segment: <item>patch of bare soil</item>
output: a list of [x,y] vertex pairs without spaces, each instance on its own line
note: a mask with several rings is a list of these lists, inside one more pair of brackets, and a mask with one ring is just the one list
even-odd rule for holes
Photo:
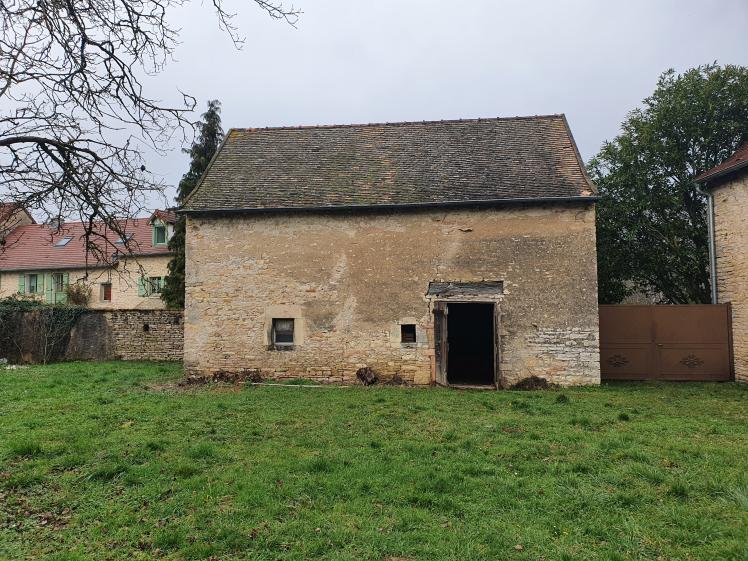
[[146,386],[146,391],[152,392],[177,393],[195,393],[199,391],[207,391],[219,393],[236,393],[241,391],[244,384],[240,382],[234,384],[218,382],[207,381],[201,384],[190,383],[184,380],[173,382],[169,382],[158,384],[153,384]]
[[525,391],[544,390],[556,388],[557,386],[549,382],[544,378],[536,376],[531,376],[521,380],[508,388],[511,390],[521,390]]

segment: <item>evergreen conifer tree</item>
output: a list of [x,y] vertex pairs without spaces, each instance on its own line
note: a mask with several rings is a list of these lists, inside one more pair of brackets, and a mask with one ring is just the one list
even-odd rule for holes
[[[220,112],[221,108],[219,100],[210,100],[207,110],[202,116],[197,136],[190,148],[183,151],[191,157],[189,170],[183,176],[179,184],[176,200],[179,205],[183,204],[186,199],[193,190],[210,163],[223,138]],[[185,300],[185,239],[186,221],[184,216],[180,216],[175,226],[173,234],[169,242],[169,248],[174,254],[168,265],[168,273],[161,296],[169,308],[183,308]]]

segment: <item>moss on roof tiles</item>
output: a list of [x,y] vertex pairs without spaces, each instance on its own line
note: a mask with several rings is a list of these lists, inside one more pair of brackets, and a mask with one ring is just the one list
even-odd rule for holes
[[484,200],[584,197],[595,193],[586,175],[564,116],[552,116],[473,120],[259,129],[232,129],[198,187],[185,206],[186,211],[213,211],[268,208],[295,209],[330,207],[454,203]]

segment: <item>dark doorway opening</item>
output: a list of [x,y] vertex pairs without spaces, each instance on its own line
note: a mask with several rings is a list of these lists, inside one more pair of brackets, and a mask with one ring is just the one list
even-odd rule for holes
[[494,372],[494,305],[490,303],[448,303],[448,322],[447,339],[448,343],[447,372],[447,380],[449,384],[466,385],[493,385],[495,381]]

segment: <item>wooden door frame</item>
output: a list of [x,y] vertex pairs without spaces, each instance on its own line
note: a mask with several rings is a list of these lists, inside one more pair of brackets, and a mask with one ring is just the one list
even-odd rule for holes
[[[501,311],[500,300],[494,299],[455,297],[433,299],[434,335],[435,366],[434,379],[436,384],[447,387],[451,386],[448,380],[448,355],[449,351],[448,338],[448,326],[449,304],[481,304],[492,305],[494,319],[492,328],[493,332],[494,353],[493,376],[493,385],[498,390],[501,386],[500,370],[501,352]],[[437,320],[442,322],[438,330],[436,324]],[[437,346],[441,347],[438,355],[436,355]]]
[[443,300],[438,300],[433,302],[434,328],[435,376],[435,384],[443,386],[448,386],[447,371],[448,337],[448,319],[447,321],[448,309],[447,302]]

